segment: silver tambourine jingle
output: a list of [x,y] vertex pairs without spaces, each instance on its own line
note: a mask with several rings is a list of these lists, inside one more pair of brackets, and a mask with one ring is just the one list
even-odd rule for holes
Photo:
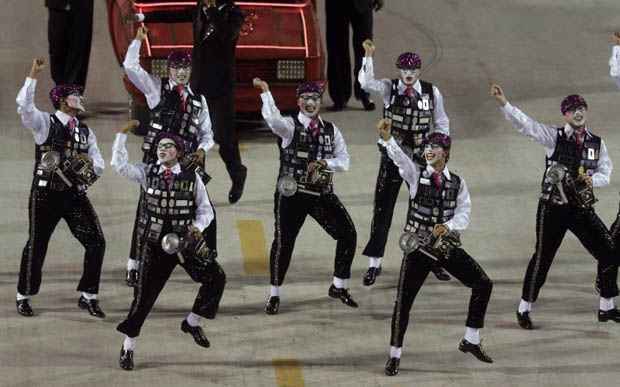
[[286,197],[291,197],[296,193],[298,188],[296,180],[292,176],[286,175],[281,177],[278,181],[277,186],[278,192],[282,195]]

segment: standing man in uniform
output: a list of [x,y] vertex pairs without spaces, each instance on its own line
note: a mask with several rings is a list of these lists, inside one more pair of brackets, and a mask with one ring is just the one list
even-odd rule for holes
[[93,0],[45,0],[45,5],[48,9],[49,16],[48,21],[48,37],[51,75],[53,80],[56,85],[76,84],[84,88],[86,83],[91,48],[93,25],[93,11],[94,7]]
[[216,141],[219,146],[219,152],[225,164],[232,182],[228,197],[230,204],[235,203],[241,198],[247,175],[247,168],[242,164],[235,122],[235,99],[234,95],[235,77],[235,50],[244,16],[239,7],[231,0],[197,0],[196,8],[180,12],[153,12],[146,15],[136,14],[137,21],[154,22],[193,22],[194,44],[192,54],[192,72],[191,83],[192,89],[206,97]]
[[[380,145],[385,147],[388,156],[395,164],[408,185],[410,197],[410,204],[405,231],[417,235],[420,240],[430,237],[437,238],[445,237],[451,232],[460,232],[468,228],[471,209],[471,200],[465,180],[447,168],[452,140],[447,134],[435,132],[429,135],[425,142],[423,153],[426,164],[423,168],[406,154],[390,132],[391,122],[386,118],[379,122]],[[491,357],[486,354],[482,348],[479,330],[483,327],[485,314],[492,290],[492,282],[478,263],[461,248],[456,245],[447,251],[446,256],[432,258],[420,249],[405,253],[403,258],[391,326],[390,355],[385,367],[385,375],[392,376],[398,373],[404,338],[409,321],[409,314],[413,303],[431,268],[439,264],[471,290],[468,315],[464,337],[457,348],[465,353],[470,353],[482,362],[493,363]]]
[[[373,37],[373,11],[379,11],[383,6],[384,0],[325,0],[326,24],[327,65],[329,94],[334,104],[329,110],[340,111],[345,108],[351,95],[351,88],[352,77],[351,70],[349,26],[351,26],[353,33],[354,67],[354,74],[358,73],[362,64],[363,51],[362,42]],[[361,101],[365,110],[371,111],[375,109],[375,104],[369,97],[368,91],[363,90],[354,75],[353,78],[355,98]]]
[[[151,121],[142,146],[143,156],[142,162],[146,165],[157,161],[156,146],[153,141],[160,132],[164,131],[176,134],[184,140],[186,156],[180,161],[188,168],[193,167],[201,177],[205,185],[210,178],[205,171],[206,154],[214,144],[208,107],[204,96],[195,93],[189,85],[192,68],[191,56],[188,52],[175,51],[170,54],[167,61],[169,77],[161,79],[148,73],[140,66],[139,57],[141,43],[147,36],[148,30],[143,26],[138,28],[135,39],[129,46],[123,65],[128,78],[145,96],[151,113]],[[137,283],[138,263],[137,241],[144,225],[139,224],[143,192],[141,195],[136,216],[127,270],[127,282],[132,287]],[[217,228],[215,216],[205,231],[204,237],[212,250],[217,252]]]
[[[422,62],[418,54],[411,52],[402,53],[396,60],[396,66],[399,70],[400,78],[375,80],[373,58],[375,47],[372,41],[368,40],[363,42],[365,53],[358,78],[362,88],[368,92],[378,93],[382,98],[384,106],[384,118],[392,120],[391,130],[395,139],[410,157],[419,167],[424,167],[423,150],[424,142],[428,134],[434,131],[449,135],[449,120],[445,112],[442,96],[438,88],[431,83],[420,80]],[[395,204],[403,181],[396,165],[388,156],[384,147],[379,146],[381,157],[375,192],[373,215],[370,238],[363,252],[369,259],[369,267],[363,279],[364,286],[373,285],[381,271],[381,263],[387,241]],[[440,266],[436,266],[431,269],[437,278],[444,281],[451,279]]]
[[280,300],[280,290],[290,263],[296,238],[307,216],[310,215],[337,242],[334,266],[333,282],[328,291],[328,296],[341,300],[344,304],[355,308],[359,306],[349,294],[348,286],[356,245],[356,232],[353,222],[344,206],[334,192],[331,177],[335,171],[347,171],[349,167],[349,157],[344,139],[339,129],[332,123],[322,119],[319,115],[323,90],[321,86],[315,82],[304,82],[297,87],[299,114],[289,117],[283,117],[276,105],[267,83],[255,77],[254,86],[262,91],[262,115],[274,134],[279,137],[280,165],[278,188],[274,196],[275,235],[270,254],[270,267],[271,281],[270,296],[265,307],[266,314],[278,314]]
[[[541,184],[541,192],[536,219],[536,241],[535,251],[526,270],[521,299],[516,313],[519,326],[525,329],[533,329],[530,313],[544,283],[556,253],[567,231],[571,231],[594,258],[598,261],[597,282],[600,292],[598,320],[604,322],[610,320],[620,323],[620,314],[615,306],[614,299],[618,294],[617,280],[618,268],[618,257],[615,253],[611,235],[592,207],[593,187],[602,187],[608,185],[613,167],[604,141],[587,128],[587,104],[584,98],[578,95],[569,95],[560,103],[565,122],[564,126],[549,126],[536,121],[509,103],[501,87],[493,83],[489,93],[496,99],[506,119],[521,133],[544,146],[546,155],[546,171]],[[554,183],[553,169],[563,168],[565,177]]]
[[[159,133],[153,142],[156,146],[157,160],[151,163],[130,164],[125,144],[128,132],[140,123],[133,121],[119,131],[115,139],[111,164],[117,173],[140,185],[144,193],[144,208],[140,215],[140,223],[144,225],[138,241],[141,263],[138,283],[134,290],[134,297],[128,316],[117,326],[117,330],[125,335],[119,358],[119,366],[127,371],[134,368],[133,357],[137,338],[146,319],[165,284],[179,262],[194,281],[201,284],[191,311],[181,323],[181,331],[190,334],[199,346],[208,348],[210,344],[200,324],[202,318],[215,319],[226,281],[225,273],[215,259],[215,255],[203,238],[203,231],[215,217],[202,177],[192,168],[186,168],[179,163],[179,158],[183,156],[185,141],[176,134],[164,132]],[[165,250],[171,233],[187,242],[189,247],[182,247],[178,253]]]
[[34,103],[37,77],[44,67],[44,60],[34,59],[30,73],[17,97],[18,113],[24,126],[32,131],[35,143],[35,166],[29,204],[29,238],[23,250],[18,281],[16,303],[18,313],[24,316],[34,316],[29,299],[39,293],[42,277],[42,269],[51,235],[61,219],[65,220],[72,234],[85,248],[82,276],[77,288],[81,293],[78,303],[79,308],[87,310],[91,315],[100,318],[106,317],[99,305],[97,297],[103,260],[105,252],[105,239],[96,213],[85,191],[103,172],[105,165],[99,150],[94,132],[76,118],[77,114],[85,111],[82,96],[82,87],[74,85],[57,85],[50,92],[50,98],[56,111],[52,114],[38,110]]

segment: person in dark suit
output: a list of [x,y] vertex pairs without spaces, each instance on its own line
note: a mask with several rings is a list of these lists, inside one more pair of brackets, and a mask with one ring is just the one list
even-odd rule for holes
[[49,12],[48,27],[48,38],[51,76],[56,85],[71,84],[78,85],[84,88],[86,81],[90,55],[93,26],[93,0],[44,0]]
[[232,186],[229,192],[229,203],[235,203],[241,198],[248,170],[241,162],[237,133],[234,125],[235,119],[234,93],[235,77],[235,49],[244,17],[239,7],[231,0],[197,0],[196,8],[191,8],[181,12],[152,12],[144,15],[136,14],[136,21],[172,23],[192,21],[193,25],[194,46],[192,53],[192,63],[191,88],[196,92],[205,96],[210,114],[216,141],[219,145],[219,151],[232,181]]
[[[330,96],[334,104],[330,110],[340,111],[345,108],[352,92],[351,81],[352,83],[351,64],[349,52],[349,24],[353,31],[354,63],[354,74],[359,74],[364,53],[362,42],[367,39],[372,39],[373,19],[372,12],[380,10],[383,6],[384,0],[325,0],[326,12],[326,39],[328,58],[328,86]],[[354,92],[355,98],[361,101],[365,110],[375,110],[375,105],[373,101],[369,99],[369,94],[362,89],[358,81],[354,79]]]

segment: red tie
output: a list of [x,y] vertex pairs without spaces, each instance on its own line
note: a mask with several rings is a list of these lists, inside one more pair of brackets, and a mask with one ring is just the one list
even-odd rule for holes
[[76,126],[76,121],[77,121],[75,117],[73,117],[69,120],[68,125],[69,129],[74,130]]
[[441,172],[433,172],[432,177],[433,182],[434,184],[437,189],[441,189],[442,183]]
[[163,179],[166,184],[168,191],[171,188],[174,180],[174,175],[171,169],[169,168],[165,168],[163,174]]
[[313,137],[317,137],[320,132],[320,128],[318,123],[318,119],[314,118],[310,121],[309,128],[311,129],[311,133]]
[[405,94],[409,97],[414,97],[415,90],[414,90],[413,86],[409,85],[406,86]]
[[180,111],[185,111],[186,109],[186,98],[184,94],[185,86],[181,84],[178,84],[176,87],[176,91],[178,92],[180,99],[180,103],[179,108],[182,110]]

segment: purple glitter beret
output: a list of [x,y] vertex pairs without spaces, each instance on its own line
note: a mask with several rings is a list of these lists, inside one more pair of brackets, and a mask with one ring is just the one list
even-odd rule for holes
[[183,155],[185,150],[185,141],[178,135],[174,133],[168,132],[161,132],[155,137],[154,142],[155,146],[157,146],[162,139],[169,139],[173,141],[175,143],[179,157]]
[[317,82],[309,81],[307,81],[302,83],[297,87],[296,94],[297,97],[305,93],[317,93],[321,95],[323,94],[323,89],[322,85]]
[[411,70],[420,69],[422,64],[420,56],[418,54],[411,52],[404,52],[398,56],[396,63],[396,67],[400,69],[407,70]]
[[60,102],[61,98],[65,98],[70,95],[75,94],[82,95],[83,91],[83,87],[76,85],[57,85],[50,90],[49,96],[54,108],[59,109],[60,107]]
[[186,51],[173,51],[168,55],[167,62],[169,68],[177,68],[190,67],[192,59],[190,52]]
[[451,146],[451,137],[443,133],[437,132],[436,132],[429,134],[426,140],[427,145],[428,144],[435,144],[440,146],[446,150],[449,150]]
[[580,107],[585,107],[587,110],[588,106],[583,96],[578,95],[574,94],[566,97],[562,100],[561,105],[561,111],[563,115],[570,111],[573,111]]

